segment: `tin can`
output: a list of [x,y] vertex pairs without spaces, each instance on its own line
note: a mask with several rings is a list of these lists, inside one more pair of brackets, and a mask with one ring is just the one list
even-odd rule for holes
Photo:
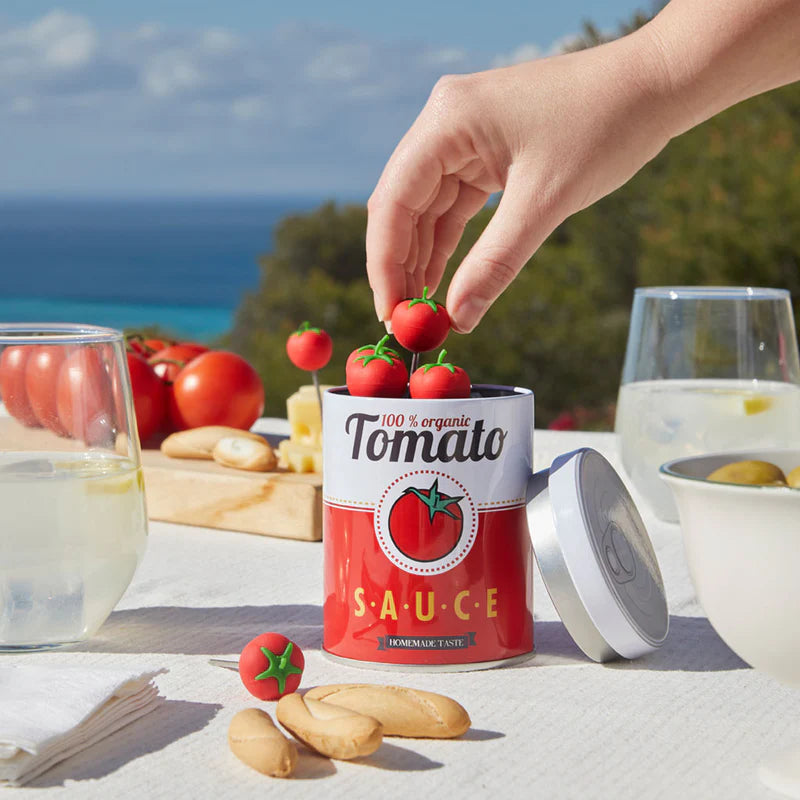
[[323,464],[324,628],[323,649],[332,657],[373,668],[479,669],[528,657],[533,652],[533,556],[526,515],[526,488],[533,469],[533,394],[527,389],[474,385],[472,398],[456,400],[352,397],[344,387],[326,391],[324,401]]

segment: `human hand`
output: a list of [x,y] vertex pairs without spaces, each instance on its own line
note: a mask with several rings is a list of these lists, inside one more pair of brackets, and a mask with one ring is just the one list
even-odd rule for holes
[[448,76],[438,82],[425,107],[393,153],[368,203],[367,270],[379,320],[388,320],[397,301],[420,294],[424,285],[435,291],[468,221],[483,207],[492,192],[504,191],[495,215],[453,276],[445,301],[456,331],[470,332],[547,236],[564,219],[620,186],[660,151],[682,124],[673,102],[660,51],[645,28],[633,34],[600,47],[472,75]]

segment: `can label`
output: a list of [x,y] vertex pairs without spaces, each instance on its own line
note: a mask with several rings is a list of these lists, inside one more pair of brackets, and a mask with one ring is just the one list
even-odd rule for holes
[[474,387],[481,396],[460,400],[423,400],[350,397],[344,389],[326,391],[324,406],[323,546],[325,559],[324,650],[341,657],[378,664],[455,665],[508,659],[533,650],[532,583],[532,553],[525,510],[525,492],[532,465],[533,397],[530,391],[505,387]]

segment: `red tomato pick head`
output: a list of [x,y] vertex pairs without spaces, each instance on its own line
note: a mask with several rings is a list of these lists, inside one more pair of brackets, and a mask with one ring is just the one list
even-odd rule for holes
[[300,327],[288,337],[286,345],[287,354],[294,365],[301,369],[308,371],[313,371],[321,369],[327,365],[331,358],[333,347],[332,340],[328,333],[321,328],[311,327],[308,321],[304,321]]
[[392,332],[399,343],[412,352],[423,352],[439,348],[446,339],[450,329],[450,320],[448,312],[444,306],[428,298],[426,285],[421,298],[410,298],[398,303],[391,315]]
[[422,366],[412,374],[409,386],[411,397],[415,399],[432,398],[469,398],[471,390],[471,384],[468,374],[460,367],[444,361],[447,351],[442,349],[436,362]]
[[304,666],[304,657],[300,647],[281,634],[269,632],[255,637],[243,648],[239,660],[239,674],[244,685],[252,695],[262,700],[276,700],[283,695],[295,692],[299,686]]
[[349,392],[354,396],[381,397],[401,397],[405,392],[408,380],[407,368],[397,352],[385,346],[389,335],[385,335],[376,345],[366,345],[353,351],[348,358],[346,368],[346,381]]

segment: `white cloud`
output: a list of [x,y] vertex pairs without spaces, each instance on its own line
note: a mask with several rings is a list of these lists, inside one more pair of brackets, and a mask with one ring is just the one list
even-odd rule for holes
[[573,48],[581,39],[580,34],[571,34],[562,37],[551,43],[549,47],[544,48],[532,43],[527,43],[520,45],[509,53],[497,55],[492,61],[491,67],[506,67],[544,57],[558,55]]
[[233,101],[231,108],[234,116],[241,120],[255,120],[264,117],[268,107],[265,99],[257,96],[242,97]]
[[32,112],[35,107],[35,103],[32,98],[21,96],[15,98],[11,101],[10,108],[12,114],[26,114]]
[[30,25],[27,31],[28,38],[34,47],[38,48],[45,62],[55,67],[73,68],[86,64],[94,55],[97,45],[97,34],[89,21],[82,17],[61,11],[53,11]]
[[[173,191],[273,191],[368,192],[394,146],[417,115],[438,78],[445,72],[466,72],[489,67],[487,59],[456,48],[438,48],[410,43],[373,41],[352,32],[301,22],[284,25],[267,32],[235,33],[223,28],[188,30],[168,28],[155,21],[125,30],[97,29],[87,17],[54,10],[26,25],[0,27],[0,121],[6,158],[0,159],[0,187],[5,191]],[[535,52],[530,47],[515,50],[516,58]]]
[[195,62],[189,54],[179,51],[173,51],[159,55],[144,65],[142,69],[142,82],[147,92],[159,98],[167,97],[202,86],[205,82],[205,77],[202,70]]
[[534,44],[523,44],[508,54],[496,56],[492,63],[492,67],[505,67],[537,59],[544,55],[540,47]]
[[363,76],[369,64],[370,56],[370,49],[366,44],[357,43],[353,44],[338,44],[325,47],[311,60],[306,69],[307,76],[313,81],[322,81],[351,82]]

